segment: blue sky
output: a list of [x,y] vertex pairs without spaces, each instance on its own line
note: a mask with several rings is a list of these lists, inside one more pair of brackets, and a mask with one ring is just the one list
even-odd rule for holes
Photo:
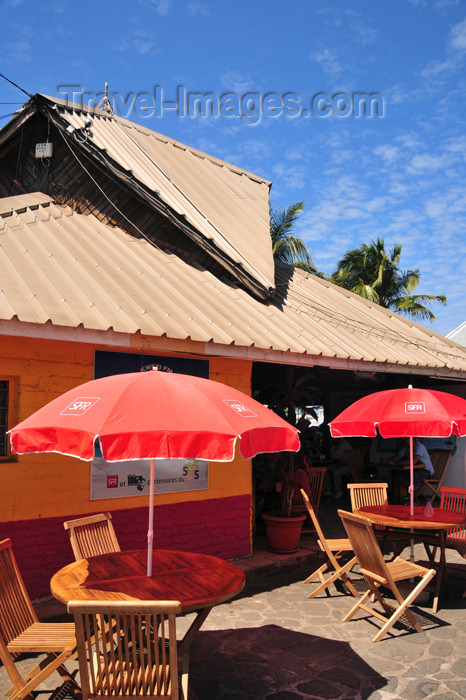
[[[72,93],[91,93],[79,99],[92,101],[107,81],[118,114],[272,180],[271,203],[275,208],[304,200],[305,208],[295,232],[305,240],[317,267],[329,274],[347,249],[382,236],[388,245],[402,244],[401,268],[419,268],[422,276],[417,292],[447,295],[449,305],[432,307],[438,319],[425,325],[445,335],[466,320],[466,0],[272,0],[136,0],[132,1],[0,0],[0,23],[3,29],[0,50],[0,71],[30,93],[41,92],[63,98]],[[16,88],[0,78],[0,116],[7,115],[28,98]],[[213,108],[209,116],[194,113],[194,93],[209,94]],[[372,110],[362,111],[361,95],[372,95]],[[158,95],[158,108],[154,110],[154,95]]]

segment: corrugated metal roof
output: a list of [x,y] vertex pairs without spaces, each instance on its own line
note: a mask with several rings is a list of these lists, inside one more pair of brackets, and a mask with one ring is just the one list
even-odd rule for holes
[[447,335],[448,338],[462,345],[466,345],[466,322],[465,321]]
[[100,110],[82,109],[54,98],[43,96],[57,111],[65,122],[75,129],[83,129],[87,116],[92,114],[93,122],[89,139],[89,149],[99,149],[102,157],[113,161],[153,193],[209,240],[234,262],[239,265],[265,290],[274,288],[274,266],[269,227],[269,181],[235,166],[122,118]]
[[121,230],[104,225],[94,217],[78,214],[39,193],[1,199],[3,215],[0,219],[0,268],[2,272],[0,295],[0,319],[40,324],[51,323],[58,326],[106,331],[110,329],[127,334],[141,333],[150,336],[192,340],[280,353],[304,354],[321,363],[332,358],[423,370],[466,372],[466,348],[330,283],[279,263],[276,278],[277,293],[272,301],[262,303],[240,287],[228,285],[203,268],[161,251],[145,240],[132,237]]

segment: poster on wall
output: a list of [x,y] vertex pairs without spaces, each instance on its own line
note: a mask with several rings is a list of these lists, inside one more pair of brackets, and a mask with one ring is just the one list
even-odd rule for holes
[[[90,496],[91,500],[128,497],[140,495],[149,495],[150,465],[150,460],[139,460],[116,462],[108,462],[100,458],[95,458],[91,463]],[[208,461],[200,460],[167,459],[155,461],[155,479],[154,490],[155,494],[201,490],[208,489]]]

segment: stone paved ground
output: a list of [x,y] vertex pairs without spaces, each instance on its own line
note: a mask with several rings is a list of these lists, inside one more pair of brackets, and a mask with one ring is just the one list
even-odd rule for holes
[[[250,574],[242,596],[213,610],[198,635],[192,647],[190,685],[200,700],[234,700],[251,699],[296,700],[300,698],[318,698],[386,700],[431,698],[437,700],[466,698],[466,599],[464,595],[464,579],[451,580],[451,598],[442,600],[439,612],[433,616],[427,599],[416,609],[425,632],[417,635],[400,627],[375,645],[371,640],[379,623],[359,615],[357,620],[343,623],[342,618],[352,603],[352,599],[333,590],[331,597],[308,600],[306,596],[314,584],[303,585],[303,580],[314,565],[308,562],[305,567],[297,565],[290,569],[274,567]],[[47,700],[58,697],[51,691],[60,683],[57,676],[45,683],[37,698]],[[6,674],[2,668],[0,675],[0,696],[4,698],[7,685]],[[32,663],[30,659],[21,662],[22,667]]]
[[390,636],[374,644],[371,640],[376,632],[376,623],[359,614],[357,620],[343,623],[342,618],[353,603],[345,594],[308,600],[305,595],[313,586],[290,581],[290,573],[284,572],[271,577],[266,591],[259,581],[249,584],[246,595],[212,611],[193,646],[191,684],[198,697],[206,700],[246,698],[284,700],[303,698],[369,698],[373,700],[433,698],[445,700],[466,697],[466,625],[465,600],[462,596],[465,584],[454,582],[451,598],[445,601],[436,616],[432,615],[427,600],[417,610],[421,624],[427,631],[422,634],[408,632],[401,626]]

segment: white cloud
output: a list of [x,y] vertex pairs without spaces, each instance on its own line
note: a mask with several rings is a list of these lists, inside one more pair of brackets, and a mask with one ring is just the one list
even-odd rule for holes
[[375,43],[379,35],[379,32],[371,27],[369,24],[365,23],[358,19],[354,19],[350,20],[350,29],[355,33],[361,44],[367,46]]
[[429,153],[424,153],[413,157],[407,169],[410,174],[416,174],[428,171],[436,171],[445,167],[449,163],[444,156],[436,156]]
[[324,48],[311,55],[311,59],[317,61],[322,67],[325,72],[331,75],[335,75],[341,73],[342,67],[337,50],[333,48]]
[[459,23],[452,28],[450,36],[450,48],[461,53],[466,52],[466,19],[465,19]]
[[443,215],[445,208],[443,201],[435,200],[426,202],[425,211],[428,216],[435,219]]
[[200,2],[189,2],[186,7],[187,15],[190,16],[210,16],[211,12],[207,5]]
[[286,166],[282,164],[278,164],[272,168],[273,175],[279,177],[282,186],[294,191],[303,189],[308,183],[308,179],[309,175],[305,165],[298,165]]
[[[161,16],[166,16],[171,9],[172,5],[172,0],[147,0],[149,4],[153,6],[157,14]],[[144,5],[146,0],[140,0]]]
[[15,61],[22,62],[27,62],[31,61],[32,57],[32,47],[31,43],[25,40],[18,40],[13,42],[9,42],[5,45],[10,55],[8,56]]
[[120,41],[114,46],[115,50],[122,52],[127,51],[135,52],[140,55],[152,55],[160,52],[160,50],[151,31],[142,29],[131,29],[128,33],[124,40]]
[[250,77],[231,70],[230,72],[224,73],[221,77],[221,81],[226,90],[237,95],[242,95],[248,92],[257,91],[254,87],[254,85]]
[[449,59],[430,62],[421,72],[421,76],[426,79],[430,80],[438,78],[454,70],[455,66],[454,62]]
[[374,148],[374,153],[379,156],[388,164],[392,164],[400,159],[400,150],[397,146],[389,145],[382,145]]

